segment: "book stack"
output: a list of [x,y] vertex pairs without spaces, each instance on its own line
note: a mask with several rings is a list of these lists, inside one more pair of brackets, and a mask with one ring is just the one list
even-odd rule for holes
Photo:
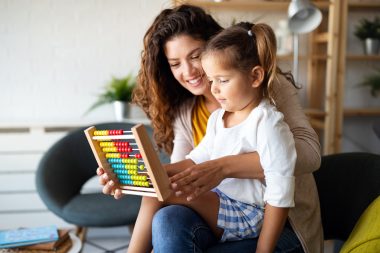
[[72,246],[72,242],[69,234],[69,230],[58,229],[54,226],[47,226],[45,227],[31,228],[27,228],[11,230],[0,231],[0,253],[67,253]]

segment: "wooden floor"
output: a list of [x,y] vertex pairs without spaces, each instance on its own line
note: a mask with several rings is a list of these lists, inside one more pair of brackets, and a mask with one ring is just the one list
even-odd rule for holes
[[87,233],[86,242],[85,240],[81,253],[100,253],[105,252],[110,253],[114,252],[115,253],[126,253],[127,249],[126,245],[128,245],[130,238],[130,234],[129,230],[127,226],[122,227],[106,228],[92,228],[88,229]]

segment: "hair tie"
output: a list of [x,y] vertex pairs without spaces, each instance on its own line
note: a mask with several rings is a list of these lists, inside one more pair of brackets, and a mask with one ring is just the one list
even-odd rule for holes
[[248,30],[248,34],[251,38],[253,35],[251,30]]

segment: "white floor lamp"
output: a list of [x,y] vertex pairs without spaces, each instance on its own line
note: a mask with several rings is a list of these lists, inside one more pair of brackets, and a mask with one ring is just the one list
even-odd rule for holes
[[299,39],[299,34],[308,33],[314,30],[321,23],[322,17],[321,11],[316,7],[308,0],[292,0],[288,8],[288,24],[289,28],[293,33],[293,74],[296,84],[298,81],[298,73]]

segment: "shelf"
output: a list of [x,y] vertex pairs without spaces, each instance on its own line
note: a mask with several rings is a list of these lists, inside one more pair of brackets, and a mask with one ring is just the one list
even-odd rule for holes
[[[59,122],[55,121],[47,122],[40,121],[42,122],[0,122],[0,134],[14,132],[14,133],[29,132],[56,132],[72,130],[78,128],[92,125],[106,122],[94,121],[90,121],[76,120],[74,121],[65,121]],[[141,123],[147,125],[151,123],[149,119],[145,118],[127,118],[122,122],[136,124]]]
[[[199,6],[206,8],[215,8],[235,10],[256,11],[287,11],[290,1],[276,1],[254,0],[231,0],[219,2],[215,2],[210,0],[175,0],[176,5],[183,4],[189,4]],[[329,1],[319,1],[321,0],[313,2],[317,7],[321,9],[328,9],[329,5]]]
[[359,55],[347,55],[346,58],[347,60],[358,61],[380,61],[380,55],[361,55],[357,54]]
[[329,34],[326,32],[322,32],[324,33],[320,33],[316,35],[315,34],[314,42],[317,43],[327,43],[329,38]]
[[375,11],[375,9],[380,8],[380,2],[373,2],[373,0],[369,1],[350,1],[348,4],[348,8],[351,10],[371,10],[371,9]]
[[[289,61],[293,60],[293,53],[285,55],[277,55],[277,59],[283,61]],[[304,55],[302,55],[297,58],[300,60],[305,60],[308,58]]]
[[[302,55],[297,58],[300,60],[305,60],[309,59],[316,60],[326,60],[330,58],[329,56],[321,54],[322,55],[313,55],[309,57]],[[290,54],[286,55],[279,55],[278,54],[277,59],[280,60],[288,61],[293,59],[293,54]]]
[[347,108],[345,109],[344,110],[344,116],[350,117],[363,116],[380,116],[380,108]]
[[[350,117],[361,116],[380,116],[380,108],[347,108],[345,109],[344,110],[344,116]],[[313,121],[318,122],[317,118],[323,118],[326,116],[326,112],[322,111],[324,110],[313,109],[308,108],[304,110],[305,114]]]

